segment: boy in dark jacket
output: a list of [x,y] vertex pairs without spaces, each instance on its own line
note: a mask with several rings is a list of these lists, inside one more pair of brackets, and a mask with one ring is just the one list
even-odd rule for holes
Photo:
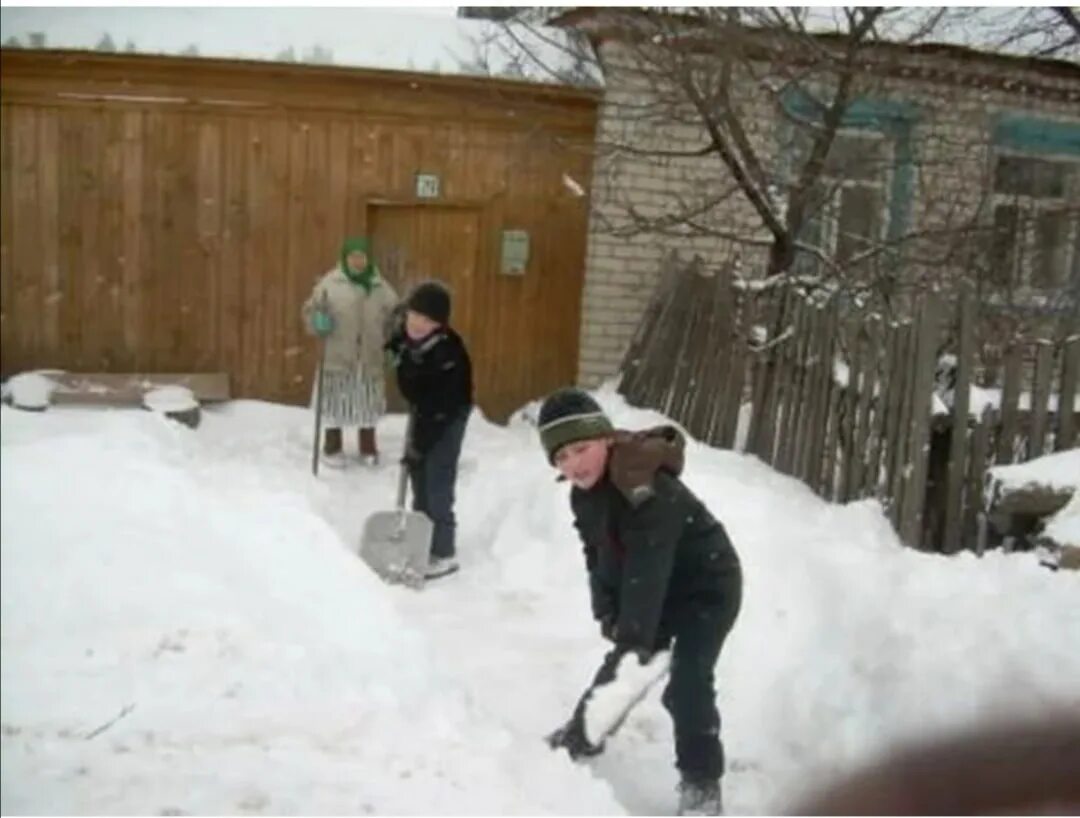
[[740,609],[742,582],[740,563],[722,525],[681,481],[684,440],[674,426],[636,433],[616,431],[595,401],[581,390],[563,389],[548,397],[539,411],[539,433],[548,459],[573,486],[570,499],[576,526],[583,543],[591,594],[592,611],[604,637],[615,643],[568,724],[548,738],[554,746],[566,747],[572,757],[596,754],[603,749],[590,744],[584,732],[584,708],[593,688],[611,682],[622,656],[635,652],[642,663],[658,651],[672,647],[670,678],[661,700],[674,720],[676,763],[681,775],[679,814],[721,814],[720,780],[724,763],[714,685],[714,670],[722,645]]
[[435,524],[427,579],[436,578],[456,571],[454,497],[457,469],[462,443],[473,402],[473,390],[471,361],[461,337],[448,325],[451,307],[449,291],[438,282],[427,282],[417,286],[406,299],[404,321],[390,337],[386,347],[393,353],[399,390],[410,405],[411,439],[406,457],[413,494],[413,509],[427,514]]

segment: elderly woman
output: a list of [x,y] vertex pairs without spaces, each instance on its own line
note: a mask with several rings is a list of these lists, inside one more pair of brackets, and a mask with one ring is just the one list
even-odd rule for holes
[[367,237],[353,237],[343,243],[338,264],[321,277],[303,307],[303,320],[308,331],[325,340],[322,404],[325,432],[323,451],[325,463],[335,466],[344,466],[343,427],[359,427],[359,457],[364,464],[374,465],[378,459],[375,431],[376,424],[386,410],[383,345],[390,317],[398,299],[390,284],[382,278],[370,255],[370,245]]

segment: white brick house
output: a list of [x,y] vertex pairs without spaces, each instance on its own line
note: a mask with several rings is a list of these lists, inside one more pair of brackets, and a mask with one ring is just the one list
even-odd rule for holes
[[[814,222],[815,243],[828,253],[853,253],[873,237],[903,236],[905,277],[936,282],[963,275],[977,259],[1021,300],[1037,308],[1069,286],[1080,293],[1080,65],[1062,60],[1037,60],[988,54],[954,46],[906,48],[891,74],[856,104],[869,115],[865,122],[888,122],[887,126],[845,125],[836,143],[846,151],[886,156],[875,172],[839,179],[829,205]],[[706,141],[705,129],[691,117],[679,123],[642,110],[656,104],[655,92],[638,74],[630,47],[593,29],[590,37],[604,68],[606,89],[597,132],[598,150],[592,186],[593,205],[582,310],[579,381],[590,386],[616,373],[659,274],[662,256],[669,250],[702,255],[710,265],[736,261],[743,276],[759,275],[765,268],[769,235],[756,211],[743,195],[730,196],[701,216],[703,225],[741,240],[714,236],[673,236],[656,229],[632,228],[631,211],[649,220],[731,183],[730,174],[715,155],[702,158],[651,156],[652,149],[692,151]],[[732,99],[756,152],[780,175],[791,147],[777,101],[761,91],[761,83],[746,82]],[[960,227],[985,229],[945,264],[929,260]]]

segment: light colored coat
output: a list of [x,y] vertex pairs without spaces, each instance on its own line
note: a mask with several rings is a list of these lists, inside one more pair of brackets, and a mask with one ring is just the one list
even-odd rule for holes
[[398,301],[397,295],[389,283],[379,275],[370,294],[349,280],[338,266],[327,272],[316,284],[311,295],[303,306],[302,315],[306,331],[312,335],[311,318],[325,292],[329,310],[334,322],[334,329],[326,339],[325,366],[327,370],[364,370],[367,375],[382,375],[384,362],[384,344],[391,314]]

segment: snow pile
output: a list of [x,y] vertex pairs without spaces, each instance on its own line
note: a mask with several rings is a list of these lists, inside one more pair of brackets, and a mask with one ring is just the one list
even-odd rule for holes
[[1080,548],[1080,490],[1073,493],[1069,503],[1050,519],[1042,533],[1059,545]]
[[1040,488],[1059,491],[1076,490],[1080,485],[1080,449],[1070,449],[1040,457],[1023,463],[993,467],[990,471],[991,481],[1001,492],[1012,492]]
[[192,391],[186,387],[173,385],[152,389],[143,395],[143,405],[150,410],[161,413],[174,413],[191,411],[199,408],[199,403]]
[[[616,811],[606,787],[558,759],[538,743],[519,745],[484,703],[443,670],[449,659],[396,610],[396,592],[377,582],[300,492],[262,485],[255,464],[215,461],[196,436],[151,414],[64,412],[75,428],[65,432],[62,423],[29,425],[3,410],[2,620],[3,812],[182,812],[387,813],[446,811],[489,813]],[[57,492],[59,479],[79,490]]]
[[[980,417],[987,408],[1001,411],[1002,389],[998,387],[989,388],[972,385],[970,389],[969,414],[975,417]],[[1021,392],[1018,397],[1017,406],[1020,411],[1030,411],[1032,403],[1032,392]],[[1053,413],[1057,413],[1060,396],[1056,394],[1050,394],[1047,399],[1046,405],[1047,411]],[[1074,398],[1073,406],[1074,412],[1080,412],[1080,394]]]
[[[397,464],[309,475],[311,414],[303,409],[240,401],[207,408],[198,433],[147,412],[57,407],[42,415],[1,410],[2,580],[2,812],[184,812],[524,814],[672,813],[675,801],[671,725],[654,688],[598,758],[579,766],[547,748],[542,738],[568,718],[608,647],[591,619],[580,544],[571,524],[566,487],[545,461],[526,410],[504,429],[473,417],[465,440],[457,493],[461,571],[417,593],[379,584],[354,554],[365,516],[393,504]],[[716,668],[728,768],[724,800],[732,813],[775,813],[811,787],[907,738],[931,735],[994,715],[1080,707],[1080,576],[1043,569],[1022,554],[935,556],[902,549],[877,503],[832,505],[752,457],[689,444],[685,480],[724,523],[741,556],[745,578],[743,609]],[[636,429],[666,420],[657,413],[631,409],[609,387],[596,394],[617,425]],[[380,448],[399,451],[405,422],[393,415],[379,425]]]
[[50,378],[43,374],[35,372],[17,374],[4,383],[4,400],[10,399],[11,403],[18,408],[34,410],[42,410],[49,406],[52,394],[56,387],[55,382]]

